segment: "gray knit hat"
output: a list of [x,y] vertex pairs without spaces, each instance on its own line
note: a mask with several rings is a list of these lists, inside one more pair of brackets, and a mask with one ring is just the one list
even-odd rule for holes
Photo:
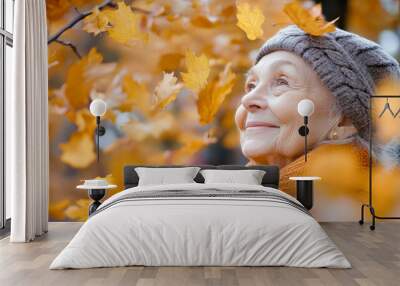
[[284,50],[295,53],[309,63],[332,94],[337,97],[338,105],[345,116],[352,120],[361,137],[367,140],[368,136],[369,116],[368,112],[369,104],[369,98],[374,92],[376,83],[382,79],[388,76],[400,79],[400,67],[398,62],[383,50],[381,46],[373,42],[355,34],[340,29],[322,36],[312,36],[307,34],[296,26],[292,25],[281,30],[264,44],[259,51],[256,59],[256,63],[264,56],[274,51],[280,50]]

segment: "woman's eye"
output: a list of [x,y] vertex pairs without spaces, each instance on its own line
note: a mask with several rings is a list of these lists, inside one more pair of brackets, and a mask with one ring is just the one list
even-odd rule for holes
[[288,81],[284,78],[277,78],[276,81],[276,85],[280,86],[283,85],[288,85]]
[[255,88],[256,87],[255,83],[251,82],[249,83],[247,83],[246,86],[246,92],[248,92]]

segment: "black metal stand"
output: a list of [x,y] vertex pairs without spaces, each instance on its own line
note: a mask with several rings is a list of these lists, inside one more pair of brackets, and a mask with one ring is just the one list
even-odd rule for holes
[[369,100],[369,156],[369,204],[362,204],[361,209],[361,219],[359,220],[359,224],[362,225],[364,224],[364,208],[368,208],[372,217],[372,223],[370,226],[370,230],[375,230],[376,220],[377,219],[387,220],[400,219],[400,217],[386,217],[377,215],[374,206],[373,208],[372,191],[372,166],[373,168],[372,147],[373,128],[372,121],[372,100],[375,98],[400,98],[400,96],[371,96]]
[[97,209],[101,204],[100,200],[105,196],[106,190],[104,189],[89,189],[88,192],[89,197],[93,200],[93,202],[89,207],[89,216],[97,210]]

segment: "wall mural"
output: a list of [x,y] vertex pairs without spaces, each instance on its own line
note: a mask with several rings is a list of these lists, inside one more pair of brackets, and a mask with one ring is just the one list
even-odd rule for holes
[[[310,65],[294,54],[286,51],[275,52],[257,59],[259,47],[279,30],[291,24],[296,24],[297,28],[317,37],[333,31],[335,25],[344,25],[344,18],[331,22],[323,20],[321,7],[310,1],[289,1],[269,0],[239,1],[227,0],[221,1],[149,0],[131,1],[67,0],[47,0],[47,10],[49,41],[49,60],[50,176],[50,221],[86,220],[89,202],[86,193],[75,189],[81,180],[101,176],[118,185],[109,195],[122,190],[122,169],[125,164],[276,164],[281,167],[281,190],[295,194],[295,184],[287,179],[294,175],[313,175],[323,177],[316,185],[313,213],[320,221],[358,220],[360,203],[367,201],[368,183],[368,150],[365,144],[367,113],[354,114],[357,110],[349,100],[349,109],[333,95]],[[400,169],[396,166],[400,153],[396,139],[400,136],[400,99],[390,99],[390,111],[382,112],[389,100],[377,98],[373,114],[377,146],[391,146],[392,153],[377,150],[374,170],[375,204],[381,215],[400,214]],[[345,29],[379,43],[395,57],[400,58],[399,17],[396,1],[364,0],[350,0],[345,14]],[[303,97],[314,100],[315,112],[310,118],[309,156],[306,164],[303,157],[304,139],[297,132],[304,119],[297,113],[297,104]],[[97,124],[88,107],[94,98],[102,98],[109,108],[102,120],[107,132],[100,140],[100,163],[96,159],[96,149],[94,133]],[[387,80],[379,83],[377,92],[383,94],[399,94],[399,83]],[[257,122],[268,122],[270,128],[257,128]],[[282,60],[289,61],[292,68],[275,62]],[[291,89],[291,79],[284,76],[286,72],[296,81]],[[272,82],[276,85],[272,90],[263,89]],[[324,7],[328,13],[332,7]],[[360,102],[369,102],[363,97]]]

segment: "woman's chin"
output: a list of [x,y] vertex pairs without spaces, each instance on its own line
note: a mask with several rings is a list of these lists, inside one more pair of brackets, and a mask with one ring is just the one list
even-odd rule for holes
[[267,142],[263,142],[263,144],[258,140],[247,140],[244,142],[242,142],[242,152],[244,156],[250,160],[255,161],[261,161],[260,163],[267,160],[267,158],[274,155],[273,144]]

